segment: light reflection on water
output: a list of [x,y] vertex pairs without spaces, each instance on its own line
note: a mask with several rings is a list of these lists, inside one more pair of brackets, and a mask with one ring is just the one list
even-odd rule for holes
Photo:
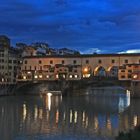
[[47,140],[45,139],[54,140],[62,139],[75,140],[80,139],[84,140],[97,139],[101,139],[105,140],[112,139],[117,135],[119,131],[127,131],[131,128],[133,128],[139,124],[140,124],[140,112],[139,108],[140,102],[139,100],[132,100],[130,105],[130,96],[128,90],[126,94],[120,94],[124,92],[116,89],[100,89],[92,90],[90,88],[88,95],[75,97],[63,98],[60,96],[47,96],[49,95],[38,97],[40,96],[26,96],[4,97],[0,97],[0,139],[3,140]]

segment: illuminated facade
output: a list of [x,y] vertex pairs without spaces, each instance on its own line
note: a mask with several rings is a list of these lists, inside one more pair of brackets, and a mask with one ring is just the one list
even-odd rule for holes
[[118,76],[119,80],[127,80],[140,81],[140,64],[128,64],[121,66],[119,69],[119,78]]
[[23,62],[21,66],[21,70],[19,74],[18,75],[18,81],[31,81],[52,80],[62,79],[71,80],[79,80],[83,78],[96,77],[109,77],[120,78],[122,73],[118,72],[118,70],[125,65],[132,64],[140,64],[140,54],[95,54],[91,55],[78,55],[66,56],[55,56],[57,55],[51,56],[33,56],[25,57],[23,58]]

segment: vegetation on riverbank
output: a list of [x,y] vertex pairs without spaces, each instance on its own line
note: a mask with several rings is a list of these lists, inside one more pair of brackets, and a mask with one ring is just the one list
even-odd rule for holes
[[121,132],[120,131],[119,136],[116,137],[116,140],[140,140],[140,126],[136,127],[134,130],[130,130],[130,131],[126,133]]

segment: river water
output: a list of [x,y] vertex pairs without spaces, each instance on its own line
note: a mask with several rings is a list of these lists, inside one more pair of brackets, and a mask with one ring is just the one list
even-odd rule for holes
[[131,129],[133,129],[136,125],[140,125],[140,100],[136,99],[130,100],[130,96],[129,91],[124,91],[120,89],[114,88],[99,88],[95,89],[91,89],[84,91],[77,91],[86,94],[81,96],[67,97],[63,98],[60,96],[56,96],[49,94],[44,95],[46,96],[16,96],[0,97],[0,140],[63,140],[112,140],[116,137],[121,130],[125,132]]

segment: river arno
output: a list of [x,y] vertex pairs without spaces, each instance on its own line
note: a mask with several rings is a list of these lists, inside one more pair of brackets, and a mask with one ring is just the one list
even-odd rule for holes
[[60,96],[14,96],[0,97],[0,140],[55,140],[110,140],[114,139],[115,136],[118,135],[119,131],[128,131],[129,129],[133,129],[136,125],[140,124],[140,99],[134,99],[130,101],[130,96],[120,89],[108,88],[110,89],[103,89],[99,89],[84,91],[86,95],[82,96],[71,97],[63,98]]

